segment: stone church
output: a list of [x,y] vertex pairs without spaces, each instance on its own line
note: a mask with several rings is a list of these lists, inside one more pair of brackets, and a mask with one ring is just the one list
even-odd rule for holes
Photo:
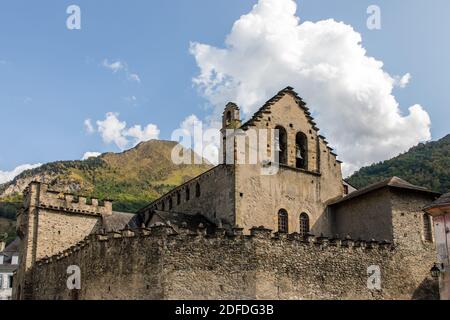
[[[261,107],[248,122],[241,123],[239,106],[233,103],[227,104],[223,116],[222,164],[174,189],[132,215],[113,211],[111,202],[65,194],[50,190],[46,184],[33,183],[28,187],[23,208],[18,214],[18,233],[21,239],[20,252],[21,264],[15,276],[13,296],[17,299],[435,299],[438,293],[437,283],[428,274],[436,259],[434,245],[432,220],[422,210],[441,195],[395,177],[359,190],[343,181],[340,162],[315,123],[307,106],[292,88],[288,87],[277,94]],[[275,155],[276,163],[262,161],[237,163],[236,159],[252,147],[248,139],[244,139],[244,151],[228,138],[262,130],[276,130],[278,136],[270,138],[267,144],[267,154]],[[80,288],[68,289],[68,266],[79,266],[81,283]],[[261,174],[263,168],[276,164],[277,171],[271,174]]]

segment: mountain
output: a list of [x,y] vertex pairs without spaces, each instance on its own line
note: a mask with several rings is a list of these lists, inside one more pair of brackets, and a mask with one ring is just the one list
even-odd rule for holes
[[95,158],[82,161],[62,161],[45,164],[41,167],[23,172],[12,181],[0,186],[0,216],[11,218],[11,206],[22,202],[22,193],[31,181],[38,181],[47,183],[54,189],[81,195],[85,195],[103,199],[110,199],[114,201],[113,208],[117,211],[133,212],[177,186],[210,169],[211,165],[205,160],[203,165],[175,165],[171,159],[171,152],[178,143],[170,141],[151,140],[140,144],[133,148],[122,153],[107,153]]
[[347,179],[350,184],[358,188],[360,188],[393,176],[397,176],[413,184],[429,188],[429,189],[443,193],[449,192],[450,188],[450,134],[439,140],[424,144],[422,143],[412,148],[408,151],[392,159],[362,168]]

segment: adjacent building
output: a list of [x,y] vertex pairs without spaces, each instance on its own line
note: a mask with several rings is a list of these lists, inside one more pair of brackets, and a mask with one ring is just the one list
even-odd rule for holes
[[5,247],[5,243],[0,241],[0,300],[10,300],[12,296],[13,278],[13,273],[17,270],[19,263],[19,239],[16,239],[9,245]]
[[434,225],[434,232],[436,241],[437,253],[437,262],[434,268],[439,269],[440,295],[442,300],[450,300],[450,263],[449,259],[450,255],[450,193],[447,193],[425,208],[426,213],[427,213],[433,217]]

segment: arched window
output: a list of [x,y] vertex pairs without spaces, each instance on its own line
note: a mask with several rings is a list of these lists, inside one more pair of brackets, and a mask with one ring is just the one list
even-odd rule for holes
[[181,201],[181,196],[180,192],[177,192],[177,205],[180,205]]
[[304,133],[300,132],[298,132],[296,136],[296,167],[298,168],[307,170],[308,150],[307,145],[308,141],[307,137]]
[[186,187],[186,201],[189,201],[190,199],[190,191],[189,187]]
[[286,210],[282,209],[278,211],[278,232],[283,233],[288,233],[288,214]]
[[230,125],[231,123],[232,115],[231,111],[228,111],[226,114],[226,125]]
[[432,232],[431,220],[429,215],[427,214],[423,214],[423,229],[424,237],[425,241],[431,242],[433,241]]
[[299,231],[300,235],[304,236],[309,233],[310,229],[309,217],[308,214],[304,213],[303,212],[300,216],[299,221]]
[[163,201],[162,200],[161,211],[165,211],[165,202]]
[[169,210],[172,210],[173,206],[173,201],[171,196],[169,199]]
[[201,184],[197,183],[195,189],[196,196],[197,198],[200,197],[201,193],[200,185]]
[[279,158],[278,162],[281,164],[287,164],[288,147],[287,144],[287,133],[284,127],[278,125],[275,129],[278,131],[275,134],[275,143],[274,148],[275,146],[275,151],[278,152],[278,156]]

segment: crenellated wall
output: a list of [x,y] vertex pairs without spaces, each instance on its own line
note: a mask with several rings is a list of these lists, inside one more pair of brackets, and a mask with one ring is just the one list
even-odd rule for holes
[[[371,241],[367,242],[348,239],[330,239],[322,237],[274,234],[264,227],[252,228],[250,235],[243,235],[242,229],[236,227],[230,234],[219,228],[214,235],[207,235],[203,227],[194,232],[181,228],[178,234],[169,226],[156,226],[149,229],[143,228],[89,236],[74,246],[53,257],[41,260],[33,267],[33,299],[271,299],[405,299],[431,297],[432,291],[422,295],[424,285],[428,289],[428,268],[411,270],[401,262],[404,254],[390,243]],[[81,291],[68,291],[66,284],[68,266],[77,265],[81,270]],[[373,265],[379,266],[381,271],[382,291],[368,290],[367,285],[367,268]],[[410,276],[412,271],[418,273],[419,281]]]
[[17,232],[21,239],[20,248],[20,264],[14,284],[14,293],[16,298],[25,298],[29,293],[30,280],[29,271],[37,261],[47,256],[51,256],[77,243],[91,233],[95,232],[102,227],[102,218],[112,214],[112,203],[108,201],[99,202],[98,199],[91,199],[89,204],[87,198],[82,196],[76,197],[72,195],[49,190],[46,184],[35,182],[30,184],[25,193],[24,208],[17,213]]

